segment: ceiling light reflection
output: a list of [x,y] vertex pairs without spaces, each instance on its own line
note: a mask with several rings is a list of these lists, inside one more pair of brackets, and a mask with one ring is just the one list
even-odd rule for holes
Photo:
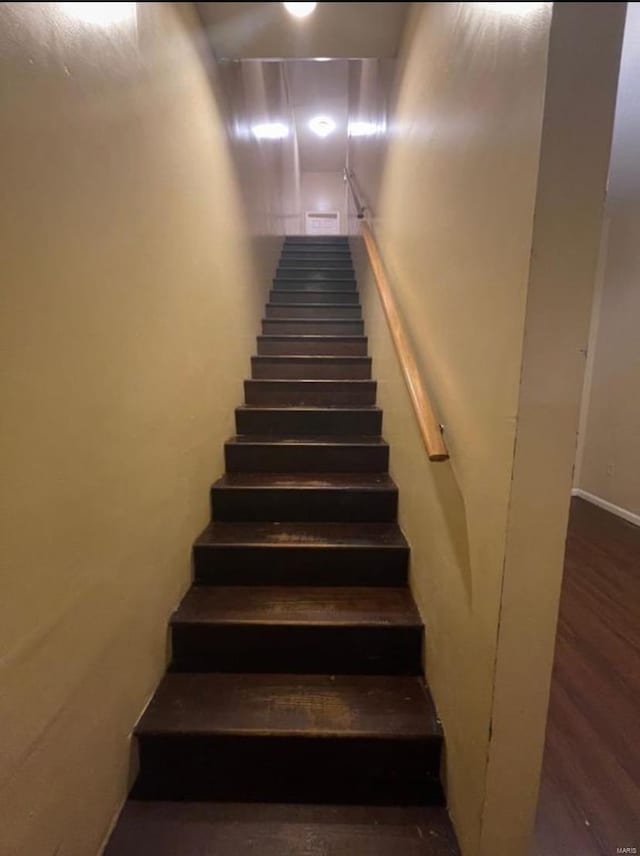
[[314,2],[285,2],[283,5],[288,12],[293,16],[299,18],[303,18],[309,16],[315,9],[318,3]]
[[359,120],[349,122],[348,127],[348,137],[360,137],[373,136],[379,133],[383,133],[385,129],[385,125],[386,124]]
[[281,122],[270,122],[266,123],[261,123],[252,126],[251,130],[255,138],[259,140],[265,139],[268,140],[274,140],[286,138],[289,134],[289,130],[288,126]]
[[133,2],[61,2],[59,7],[65,16],[85,23],[104,27],[124,22],[135,17],[137,3]]

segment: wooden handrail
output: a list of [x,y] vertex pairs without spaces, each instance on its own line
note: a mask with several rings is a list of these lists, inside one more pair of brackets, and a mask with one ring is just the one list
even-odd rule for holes
[[361,225],[363,237],[369,260],[396,351],[417,419],[419,427],[428,456],[431,461],[448,461],[449,455],[442,433],[442,429],[436,418],[429,398],[422,382],[417,364],[407,336],[405,332],[381,258],[370,227],[366,220],[362,219]]

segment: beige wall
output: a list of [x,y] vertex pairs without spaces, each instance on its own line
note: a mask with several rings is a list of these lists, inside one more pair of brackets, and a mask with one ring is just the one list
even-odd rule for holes
[[[426,625],[426,668],[446,734],[449,803],[465,856],[524,856],[534,817],[574,447],[580,380],[606,170],[622,12],[620,4],[556,4],[552,28],[550,4],[522,4],[517,12],[504,11],[515,4],[416,4],[398,67],[388,139],[351,140],[349,159],[371,213],[374,230],[418,358],[446,432],[452,462],[433,466],[426,458],[371,278],[357,246],[368,330],[394,475],[400,487],[400,518],[412,546],[412,586]],[[579,33],[584,45],[577,51],[566,42]],[[368,98],[362,92],[353,95],[361,110]],[[573,152],[576,139],[582,140],[580,157]]]
[[[215,68],[208,73],[196,47],[196,20],[188,4],[138,4],[137,15],[110,26],[76,22],[65,13],[65,4],[7,4],[0,6],[0,137],[2,141],[2,302],[0,338],[2,353],[0,647],[0,853],[4,856],[92,856],[97,850],[127,790],[131,729],[165,667],[167,618],[190,581],[190,544],[208,518],[208,486],[222,469],[222,442],[233,430],[233,407],[239,402],[276,248],[260,215],[245,211],[235,174]],[[264,200],[261,159],[248,142],[240,154],[245,179]]]
[[302,171],[301,176],[301,212],[299,232],[305,233],[305,212],[310,211],[319,212],[338,211],[340,218],[340,232],[346,235],[348,230],[346,189],[343,174],[339,172],[312,172]]
[[602,272],[600,298],[589,344],[590,368],[585,386],[581,440],[577,465],[576,487],[592,497],[614,505],[617,511],[640,525],[640,344],[637,321],[640,317],[640,252],[637,238],[640,227],[640,172],[637,155],[640,144],[640,121],[638,107],[640,95],[640,3],[629,3],[626,23],[612,152],[607,214],[608,226],[602,242]]

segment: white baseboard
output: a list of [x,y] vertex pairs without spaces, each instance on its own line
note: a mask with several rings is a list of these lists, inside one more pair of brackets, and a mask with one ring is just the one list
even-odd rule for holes
[[640,526],[640,515],[634,513],[607,501],[597,496],[575,487],[572,491],[572,496],[577,496],[637,526]]

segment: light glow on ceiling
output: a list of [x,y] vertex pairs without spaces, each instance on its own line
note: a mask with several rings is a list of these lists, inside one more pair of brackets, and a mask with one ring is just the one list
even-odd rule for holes
[[272,140],[283,139],[287,137],[289,133],[289,129],[287,125],[281,122],[269,122],[257,124],[252,126],[251,130],[255,138],[259,140]]
[[384,126],[374,122],[364,121],[351,121],[348,125],[348,137],[360,137],[373,136],[384,130]]
[[283,5],[288,12],[293,16],[297,18],[304,18],[310,15],[315,9],[318,3],[314,2],[285,2]]
[[319,115],[311,119],[308,124],[310,130],[318,136],[322,138],[326,137],[334,131],[336,127],[335,121],[331,117]]
[[477,7],[482,8],[507,16],[519,17],[521,18],[538,11],[549,5],[544,2],[480,2],[473,5]]
[[92,25],[105,27],[121,23],[134,18],[137,4],[133,2],[63,2],[58,5],[65,16]]

